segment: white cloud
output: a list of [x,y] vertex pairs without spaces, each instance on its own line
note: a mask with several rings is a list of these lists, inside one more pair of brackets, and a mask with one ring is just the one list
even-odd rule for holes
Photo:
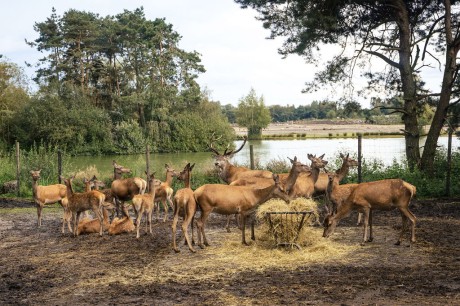
[[[232,0],[179,0],[157,1],[123,0],[42,0],[38,1],[22,0],[15,0],[3,6],[0,12],[0,38],[2,42],[0,53],[19,65],[23,65],[24,61],[35,63],[42,55],[24,43],[24,39],[33,40],[37,38],[37,34],[33,29],[34,23],[45,21],[51,14],[52,7],[56,8],[57,14],[62,16],[70,8],[92,12],[103,16],[120,14],[125,9],[132,10],[143,6],[147,19],[165,18],[182,37],[180,47],[186,50],[199,52],[207,72],[199,77],[200,84],[207,87],[212,93],[213,98],[225,104],[230,103],[236,105],[239,99],[247,94],[252,86],[258,95],[263,95],[267,105],[278,104],[304,105],[314,100],[330,99],[337,100],[341,91],[328,88],[312,94],[301,94],[305,83],[313,78],[315,66],[306,64],[300,56],[292,55],[284,59],[276,51],[282,44],[282,39],[272,40],[265,39],[270,33],[263,28],[260,21],[255,20],[256,13],[250,9],[243,10]],[[434,71],[427,75],[430,86],[441,81]],[[369,102],[361,98],[362,103],[367,106]],[[27,73],[32,74],[33,69],[26,69]],[[334,50],[326,48],[323,53],[329,52]],[[356,84],[362,82],[356,79]]]

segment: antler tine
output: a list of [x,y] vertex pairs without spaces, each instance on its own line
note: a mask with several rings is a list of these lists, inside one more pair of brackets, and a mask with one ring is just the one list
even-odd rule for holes
[[209,149],[217,155],[221,156],[219,155],[221,155],[213,146],[213,142],[216,140],[220,140],[218,139],[222,138],[222,134],[220,137],[216,138],[214,137],[215,133],[216,132],[213,132],[210,138],[210,142]]
[[247,138],[245,135],[243,139],[244,139],[244,140],[241,146],[235,151],[231,151],[226,154],[224,152],[224,155],[232,155],[237,153],[242,150],[242,149],[246,143],[247,142]]

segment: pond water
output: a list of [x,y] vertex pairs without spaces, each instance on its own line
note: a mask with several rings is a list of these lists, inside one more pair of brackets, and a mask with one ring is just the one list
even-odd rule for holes
[[[336,139],[313,139],[291,140],[273,140],[249,141],[241,151],[233,157],[232,162],[242,165],[250,165],[250,145],[253,146],[255,159],[262,165],[273,159],[287,161],[287,157],[292,158],[296,156],[303,162],[308,164],[307,154],[325,155],[325,159],[334,162],[341,153],[357,156],[358,139],[353,138]],[[83,170],[92,165],[96,166],[101,176],[111,176],[113,172],[112,160],[116,160],[120,164],[132,169],[135,175],[143,175],[146,165],[146,158],[145,154],[133,155],[99,156],[92,157],[88,156],[71,157],[71,171]],[[392,164],[393,160],[400,162],[405,161],[405,138],[398,137],[394,138],[362,138],[362,151],[363,159],[368,161],[376,159],[387,166]],[[195,169],[213,169],[213,161],[211,152],[201,152],[199,153],[171,153],[161,154],[155,153],[150,155],[150,167],[159,174],[159,178],[163,177],[165,163],[170,164],[177,169],[181,169],[187,162],[196,163]],[[438,145],[447,147],[448,137],[439,137]],[[454,137],[452,142],[453,150],[457,150],[460,145],[458,138]],[[235,146],[239,147],[243,141],[235,141]],[[422,147],[425,139],[422,139],[421,143]]]

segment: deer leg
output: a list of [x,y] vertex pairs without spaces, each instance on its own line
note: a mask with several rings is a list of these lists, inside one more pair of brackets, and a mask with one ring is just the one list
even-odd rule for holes
[[79,232],[78,234],[78,225],[81,212],[77,212],[74,219],[74,235],[75,237],[78,236]]
[[137,231],[136,238],[139,239],[140,237],[140,224],[143,214],[144,210],[143,207],[140,207],[140,208],[137,215],[136,222],[136,227]]
[[210,211],[203,211],[203,209],[200,217],[197,222],[198,234],[198,245],[202,248],[204,248],[204,246],[209,246],[205,233],[205,227],[207,219],[210,213]]
[[[192,246],[188,234],[188,227],[191,222],[193,225],[193,220],[196,208],[196,203],[194,206],[190,203],[188,203],[186,208],[186,212],[184,220],[182,224],[182,230],[184,234],[187,243],[190,251],[194,253],[196,252]],[[192,238],[193,236],[193,226],[192,228]]]
[[229,234],[231,232],[230,227],[230,225],[231,215],[228,215],[227,218],[226,229]]
[[411,211],[410,212],[408,208],[400,208],[401,214],[403,218],[403,228],[402,228],[399,240],[397,243],[399,246],[402,241],[403,234],[405,230],[407,221],[407,219],[410,220],[411,224],[411,242],[413,243],[416,241],[415,236],[415,232],[416,218]]
[[37,204],[37,217],[38,215],[37,227],[40,227],[41,225],[41,215],[43,207],[41,204]]
[[177,248],[176,241],[176,237],[177,225],[179,217],[179,209],[177,203],[176,204],[174,208],[174,214],[172,226],[172,234],[173,246],[173,250],[177,253],[181,251]]
[[149,231],[151,235],[153,235],[152,226],[152,219],[153,207],[147,214],[147,218],[149,225]]
[[251,240],[255,241],[255,217],[253,214],[251,217]]
[[373,212],[371,209],[369,212],[369,230],[370,234],[368,240],[368,242],[372,242],[373,240],[373,233],[372,220]]
[[102,210],[102,205],[98,206],[100,207],[93,207],[93,211],[98,219],[99,219],[100,223],[100,230],[99,232],[101,237],[103,234],[103,222],[104,222]]
[[358,212],[358,219],[356,225],[360,225],[361,224],[362,214],[361,212]]
[[363,225],[364,229],[363,240],[362,244],[363,246],[366,241],[367,243],[368,237],[367,233],[368,229],[369,217],[370,209],[368,208],[366,208],[363,213],[364,215],[364,220]]
[[246,220],[247,216],[245,214],[241,213],[242,221],[242,244],[248,246],[250,245],[246,242],[245,236]]

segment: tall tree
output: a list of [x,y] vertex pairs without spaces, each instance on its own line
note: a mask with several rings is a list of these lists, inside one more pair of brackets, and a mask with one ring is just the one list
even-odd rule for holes
[[255,90],[251,89],[247,96],[240,99],[236,113],[236,120],[239,125],[248,128],[248,139],[260,139],[262,134],[262,129],[268,126],[271,121],[270,113],[269,109],[265,106],[263,96],[257,97]]
[[[271,29],[271,38],[280,36],[287,38],[279,51],[284,55],[294,53],[304,56],[308,62],[315,62],[319,56],[319,50],[326,44],[335,44],[339,50],[328,63],[325,70],[317,74],[313,82],[307,86],[309,90],[314,89],[320,84],[330,82],[335,83],[342,82],[353,88],[352,83],[343,82],[353,75],[355,67],[359,64],[368,67],[367,75],[370,79],[370,86],[383,86],[389,91],[403,92],[404,106],[394,110],[402,113],[405,128],[406,154],[410,167],[419,166],[427,171],[432,167],[437,140],[448,108],[453,80],[458,77],[457,55],[460,43],[459,30],[459,1],[404,0],[370,1],[327,0],[323,1],[305,0],[288,1],[252,0],[234,0],[244,7],[256,8],[265,27]],[[441,93],[431,94],[424,90],[419,73],[429,65],[428,58],[437,61],[437,52],[445,52],[446,62]],[[420,154],[420,137],[417,110],[427,96],[438,95],[440,99],[430,130],[422,158]],[[369,56],[381,59],[388,68],[374,73],[368,64]],[[453,11],[451,5],[457,6]]]

